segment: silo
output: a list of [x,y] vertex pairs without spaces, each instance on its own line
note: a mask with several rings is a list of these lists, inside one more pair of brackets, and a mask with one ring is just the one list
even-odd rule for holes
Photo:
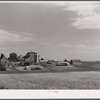
[[35,65],[39,63],[39,55],[40,54],[36,53],[34,55],[34,63]]

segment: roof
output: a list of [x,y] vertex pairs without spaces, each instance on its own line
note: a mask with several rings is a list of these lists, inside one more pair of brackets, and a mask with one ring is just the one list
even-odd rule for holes
[[73,59],[70,61],[77,62],[81,62],[81,60],[79,59]]
[[19,57],[18,55],[18,60],[24,60],[23,56],[21,54]]

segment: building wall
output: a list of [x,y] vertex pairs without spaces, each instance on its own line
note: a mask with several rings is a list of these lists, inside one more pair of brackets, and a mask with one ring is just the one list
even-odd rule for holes
[[71,59],[70,64],[80,66],[82,64],[80,60],[72,60]]
[[29,58],[25,59],[25,62],[29,62],[30,65],[34,64],[38,64],[39,62],[39,55],[37,53],[34,53],[30,54]]

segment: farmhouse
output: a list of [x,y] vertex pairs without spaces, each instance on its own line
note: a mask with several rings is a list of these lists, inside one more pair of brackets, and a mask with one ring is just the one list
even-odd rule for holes
[[0,62],[0,71],[3,70],[1,71],[5,71],[8,66],[10,66],[10,62],[3,54],[3,57],[1,53]]
[[3,57],[0,62],[3,66],[9,66],[10,65],[10,61],[5,57]]
[[78,66],[82,65],[81,64],[81,60],[79,59],[72,59],[70,62],[70,64]]

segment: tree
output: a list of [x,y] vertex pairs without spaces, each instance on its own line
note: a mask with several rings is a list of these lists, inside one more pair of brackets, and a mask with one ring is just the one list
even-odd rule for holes
[[67,59],[65,59],[64,62],[67,62]]
[[35,52],[29,51],[31,52],[27,52],[27,53],[24,57],[25,59],[29,58],[31,54],[35,54]]
[[41,58],[41,60],[44,60],[44,58]]
[[9,54],[9,58],[8,59],[13,62],[17,61],[17,54],[14,52]]
[[[6,58],[4,54],[2,53],[1,52],[0,61],[0,71],[5,71],[6,69],[5,62],[5,58]],[[4,58],[4,59],[3,60],[3,58]]]
[[0,60],[6,56],[2,53],[1,52]]

